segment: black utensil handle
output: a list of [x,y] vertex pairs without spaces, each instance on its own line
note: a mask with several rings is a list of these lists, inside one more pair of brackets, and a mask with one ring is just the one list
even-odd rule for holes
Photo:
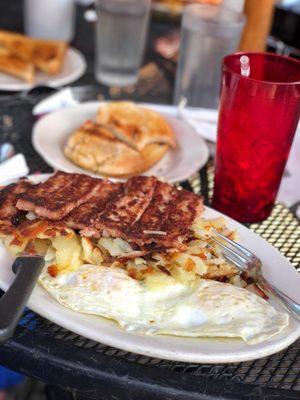
[[34,287],[44,265],[44,259],[40,257],[31,256],[25,257],[18,257],[15,261],[12,267],[13,271],[17,274],[12,284],[0,300],[0,345],[6,341],[12,336]]

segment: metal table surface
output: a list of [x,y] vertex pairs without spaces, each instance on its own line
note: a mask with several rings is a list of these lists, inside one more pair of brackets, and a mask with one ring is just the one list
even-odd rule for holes
[[[28,310],[26,310],[13,338],[0,348],[0,364],[50,384],[49,399],[53,393],[59,399],[214,399],[300,399],[300,344],[299,340],[286,350],[272,356],[255,361],[232,364],[200,364],[173,362],[146,357],[112,348],[77,335],[60,327]],[[26,156],[31,172],[50,172],[51,170],[35,152],[31,145],[31,129],[34,121],[31,114],[32,106],[40,99],[39,95],[23,98],[19,96],[2,96],[0,98],[0,141],[10,140],[20,152]],[[277,204],[271,217],[263,223],[251,226],[251,228],[273,243],[299,268],[300,254],[299,236],[300,232],[299,222],[293,214],[283,206]],[[131,93],[118,93],[115,97],[129,97],[136,100],[166,103],[171,101],[172,77],[172,65],[162,62],[149,47],[145,60],[154,61],[163,71],[159,88],[150,86],[150,90]],[[88,60],[88,73],[78,82],[81,84],[94,83],[92,72],[92,28],[83,20],[81,11],[78,15],[78,28],[75,46],[85,53]],[[213,166],[209,164],[182,186],[203,194],[208,204],[212,188]],[[12,2],[11,7],[5,6],[5,13],[9,10],[17,26],[13,27],[5,17],[7,28],[20,29],[20,0]],[[153,23],[151,39],[170,28],[161,23]],[[97,90],[106,97],[113,97],[115,93],[106,88],[97,85]],[[0,25],[3,18],[3,1],[0,5]]]

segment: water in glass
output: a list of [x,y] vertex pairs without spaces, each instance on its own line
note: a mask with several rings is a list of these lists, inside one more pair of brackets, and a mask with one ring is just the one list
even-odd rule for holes
[[147,33],[149,14],[149,6],[150,2],[147,0],[131,0],[119,1],[121,0],[106,1],[100,0],[97,7],[98,13],[97,29],[96,48],[96,69],[95,73],[97,81],[109,85],[124,86],[132,84],[136,82],[138,77],[138,72],[141,64]]
[[244,22],[243,15],[221,7],[194,4],[186,7],[182,20],[181,35],[180,55],[177,72],[174,99],[174,103],[178,104],[182,98],[186,98],[188,106],[214,108],[218,107],[218,102],[220,82],[220,63],[223,57],[237,48],[240,35]]

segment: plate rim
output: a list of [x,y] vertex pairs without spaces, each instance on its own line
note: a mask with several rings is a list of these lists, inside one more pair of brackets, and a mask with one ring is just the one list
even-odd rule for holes
[[[98,330],[93,329],[89,331],[85,329],[84,324],[76,324],[72,319],[72,314],[76,315],[76,319],[85,318],[100,318],[104,324],[109,320],[102,317],[87,314],[83,314],[73,311],[57,302],[40,284],[33,292],[34,297],[28,301],[28,307],[38,314],[70,331],[109,346],[123,350],[151,357],[183,362],[204,363],[227,363],[248,361],[271,355],[286,348],[294,342],[300,337],[300,324],[290,318],[290,330],[289,334],[284,336],[278,341],[274,343],[272,338],[265,342],[261,343],[263,347],[259,349],[259,355],[257,350],[255,350],[253,345],[248,345],[242,342],[245,347],[246,351],[216,355],[210,356],[211,352],[205,353],[196,353],[192,352],[192,348],[180,350],[180,343],[175,349],[169,350],[162,350],[147,346],[147,336],[132,334],[119,328],[115,335],[109,335],[104,333],[104,341],[100,334],[101,325]],[[264,239],[257,234],[233,219],[225,216],[227,220],[235,225],[242,231],[249,233],[257,240],[261,241],[275,252],[289,267],[294,268],[284,256],[283,254]],[[63,312],[56,315],[51,314],[51,307],[47,308],[43,308],[43,304],[39,305],[38,299],[41,294],[46,294],[47,301]],[[50,174],[29,175],[29,178],[37,182],[47,178]],[[145,338],[145,341],[137,346],[134,337],[141,336]],[[220,216],[225,215],[207,206],[205,207],[208,211]],[[0,274],[0,287],[5,289]],[[171,336],[163,335],[158,335],[153,338],[161,337],[165,338]],[[131,341],[127,339],[128,335],[132,335]],[[8,250],[4,250],[8,258],[9,256]],[[0,243],[0,250],[5,248]],[[179,337],[180,340],[184,340],[184,337]],[[121,340],[117,337],[121,335]],[[210,341],[214,341],[213,337]],[[162,347],[163,343],[159,345]],[[201,338],[195,338],[201,340]]]
[[[86,60],[83,54],[77,49],[73,47],[68,47],[67,52],[72,55],[77,57],[78,63],[77,69],[68,75],[62,78],[55,78],[55,75],[51,80],[51,76],[49,75],[50,78],[48,82],[44,83],[41,82],[37,84],[39,86],[44,84],[52,88],[55,88],[66,85],[70,83],[74,82],[80,78],[85,72],[87,68]],[[21,82],[15,83],[4,83],[0,81],[0,90],[11,92],[16,92],[30,90],[37,86],[34,82],[33,84],[20,81]]]
[[[52,160],[53,159],[46,154],[39,142],[41,129],[40,126],[44,124],[46,118],[50,118],[58,114],[62,114],[66,111],[83,107],[89,108],[90,107],[100,107],[101,105],[109,103],[109,101],[90,101],[86,102],[75,104],[56,110],[40,117],[33,125],[32,130],[31,142],[35,150],[43,159],[46,163],[56,170],[58,169],[67,172],[74,172],[80,173],[79,170],[83,173],[92,176],[100,178],[104,178],[106,176],[95,174],[74,164],[75,170],[67,168],[58,167],[56,162]],[[201,157],[195,165],[194,171],[188,174],[187,173],[177,174],[176,179],[167,179],[171,183],[175,183],[186,180],[195,173],[205,166],[209,158],[209,149],[207,144],[203,138],[191,127],[184,121],[180,120],[173,114],[163,110],[159,112],[160,105],[153,103],[136,102],[138,105],[152,108],[163,115],[167,115],[170,118],[178,120],[181,123],[186,124],[187,127],[196,137],[202,152]],[[122,181],[127,180],[118,178],[108,177],[113,181]]]

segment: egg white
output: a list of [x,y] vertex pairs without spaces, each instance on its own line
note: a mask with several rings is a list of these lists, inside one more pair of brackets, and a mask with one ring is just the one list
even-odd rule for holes
[[146,283],[132,279],[125,270],[100,266],[85,264],[73,271],[68,271],[52,278],[48,273],[46,265],[40,277],[40,282],[49,293],[61,304],[77,312],[92,314],[116,320],[126,330],[148,335],[163,334],[194,337],[231,337],[240,338],[249,344],[256,344],[268,339],[283,330],[288,324],[288,314],[278,311],[266,301],[245,289],[211,280],[198,279],[191,285],[185,285],[170,277],[164,284],[152,287]]

